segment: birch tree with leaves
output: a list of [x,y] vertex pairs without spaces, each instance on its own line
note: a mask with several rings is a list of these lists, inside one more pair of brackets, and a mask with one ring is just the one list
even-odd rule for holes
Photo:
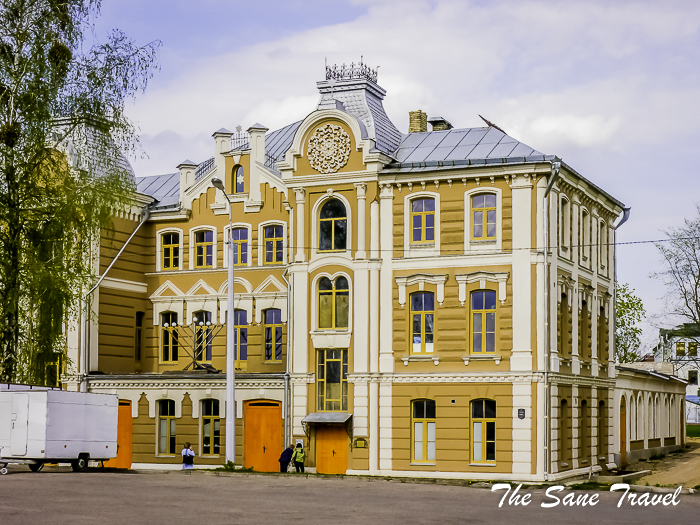
[[139,150],[135,126],[124,114],[125,103],[145,88],[155,68],[159,41],[139,46],[115,29],[102,44],[93,40],[92,22],[99,14],[100,0],[0,0],[0,298],[0,381],[52,384],[53,378],[47,377],[47,365],[64,351],[66,324],[79,315],[81,294],[94,282],[91,254],[102,228],[109,228],[115,210],[125,207],[133,190],[133,176],[126,158]]

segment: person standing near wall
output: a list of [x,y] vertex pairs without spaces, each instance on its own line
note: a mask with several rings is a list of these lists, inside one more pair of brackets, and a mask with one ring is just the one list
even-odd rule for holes
[[186,442],[183,449],[181,453],[183,466],[182,467],[183,470],[189,470],[194,468],[194,460],[195,454],[191,447],[191,444],[188,442]]
[[294,453],[294,447],[291,443],[282,453],[278,461],[280,462],[280,473],[286,473],[288,469],[291,460]]
[[305,453],[301,443],[297,443],[296,448],[294,452],[292,457],[297,473],[300,472],[304,473],[304,467]]

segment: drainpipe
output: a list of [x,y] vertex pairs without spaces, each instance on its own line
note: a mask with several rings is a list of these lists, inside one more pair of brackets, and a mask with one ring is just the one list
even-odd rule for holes
[[[614,260],[613,298],[612,326],[613,342],[612,349],[613,355],[613,359],[615,359],[615,350],[616,350],[614,342],[615,341],[616,321],[617,299],[617,258],[616,249],[613,251]],[[617,229],[625,223],[629,218],[631,207],[623,208],[623,216],[619,223],[613,227],[615,237],[613,245],[616,248],[617,244]],[[623,465],[619,465],[620,469]]]
[[545,297],[545,329],[544,348],[545,352],[544,385],[544,421],[545,425],[544,430],[544,480],[548,482],[550,459],[550,405],[551,405],[549,380],[550,358],[550,303],[549,296],[550,296],[548,255],[550,247],[549,224],[550,217],[549,208],[549,195],[555,182],[559,178],[560,172],[561,162],[558,160],[552,162],[551,169],[551,175],[546,188],[543,201],[544,211],[543,215],[544,219],[544,235],[545,239],[544,254],[544,275]]
[[289,407],[291,399],[290,382],[290,376],[293,334],[293,324],[291,320],[290,302],[291,286],[286,277],[289,271],[286,267],[282,277],[287,285],[287,364],[284,376],[285,386],[284,397],[285,401],[284,405],[285,407],[284,420],[285,418],[284,430],[285,448],[291,441],[292,434],[291,432],[290,409]]
[[[81,357],[81,365],[82,371],[81,375],[80,388],[80,392],[87,392],[87,381],[89,366],[90,331],[91,295],[96,290],[107,275],[109,271],[114,265],[125,249],[144,223],[148,220],[150,213],[149,205],[144,208],[142,214],[142,219],[105,271],[100,277],[96,284],[87,292],[83,299],[85,306],[85,331],[83,341],[83,351]],[[99,252],[98,254],[98,266],[99,264]]]

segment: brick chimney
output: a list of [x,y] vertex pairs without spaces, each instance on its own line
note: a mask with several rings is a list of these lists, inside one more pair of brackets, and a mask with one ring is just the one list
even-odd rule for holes
[[409,133],[422,132],[427,132],[427,114],[420,110],[415,111],[409,111]]

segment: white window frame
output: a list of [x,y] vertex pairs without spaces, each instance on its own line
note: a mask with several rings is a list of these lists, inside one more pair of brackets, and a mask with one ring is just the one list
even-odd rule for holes
[[[310,247],[310,260],[319,257],[337,256],[351,258],[352,248],[352,209],[349,200],[343,195],[330,189],[327,193],[318,198],[313,207],[311,217],[312,217]],[[319,252],[320,239],[319,234],[320,212],[322,207],[327,201],[333,199],[339,200],[344,204],[346,211],[346,249],[342,251]]]
[[[354,295],[353,282],[349,274],[343,271],[339,271],[333,274],[322,272],[316,275],[311,282],[311,335],[313,344],[315,349],[328,348],[349,348],[353,327]],[[333,282],[341,276],[346,278],[348,282],[349,298],[348,328],[332,329],[318,329],[318,296],[319,292],[318,287],[320,279],[324,277],[328,278]]]
[[[440,194],[436,192],[426,191],[420,191],[407,194],[404,199],[404,257],[420,257],[439,256],[441,243],[441,217]],[[434,244],[423,243],[419,244],[412,244],[412,224],[411,219],[412,205],[412,201],[421,198],[431,198],[435,201],[434,224]]]
[[580,241],[579,252],[580,264],[587,268],[592,268],[592,262],[591,258],[592,254],[591,245],[591,232],[592,216],[590,210],[583,206],[579,207],[581,230],[579,233]]
[[248,233],[248,260],[246,265],[242,266],[236,266],[235,268],[251,267],[252,265],[252,225],[248,223],[233,223],[232,226],[224,226],[223,233],[224,237],[223,240],[223,268],[228,268],[228,250],[229,230],[234,229],[246,229]]
[[[477,252],[501,252],[502,248],[503,229],[502,218],[502,189],[494,187],[477,187],[464,192],[464,246],[465,254]],[[471,239],[471,197],[478,194],[496,194],[496,236],[495,240],[475,241]]]
[[[180,228],[168,227],[156,231],[156,271],[160,272],[161,271],[169,272],[176,271],[181,271],[183,268],[184,253],[183,252],[184,231]],[[179,262],[177,270],[173,269],[163,270],[162,265],[162,235],[169,233],[179,233]]]
[[[288,260],[288,252],[287,223],[281,220],[268,220],[258,224],[258,266],[262,267],[263,266],[273,267],[275,266],[286,265]],[[283,259],[281,263],[277,264],[266,264],[264,260],[265,250],[264,230],[266,226],[283,226]]]
[[[200,225],[189,229],[189,270],[196,270],[205,271],[217,269],[217,261],[218,253],[217,255],[218,239],[218,230],[216,226],[210,225]],[[195,268],[195,233],[204,230],[213,230],[213,245],[212,268]]]

